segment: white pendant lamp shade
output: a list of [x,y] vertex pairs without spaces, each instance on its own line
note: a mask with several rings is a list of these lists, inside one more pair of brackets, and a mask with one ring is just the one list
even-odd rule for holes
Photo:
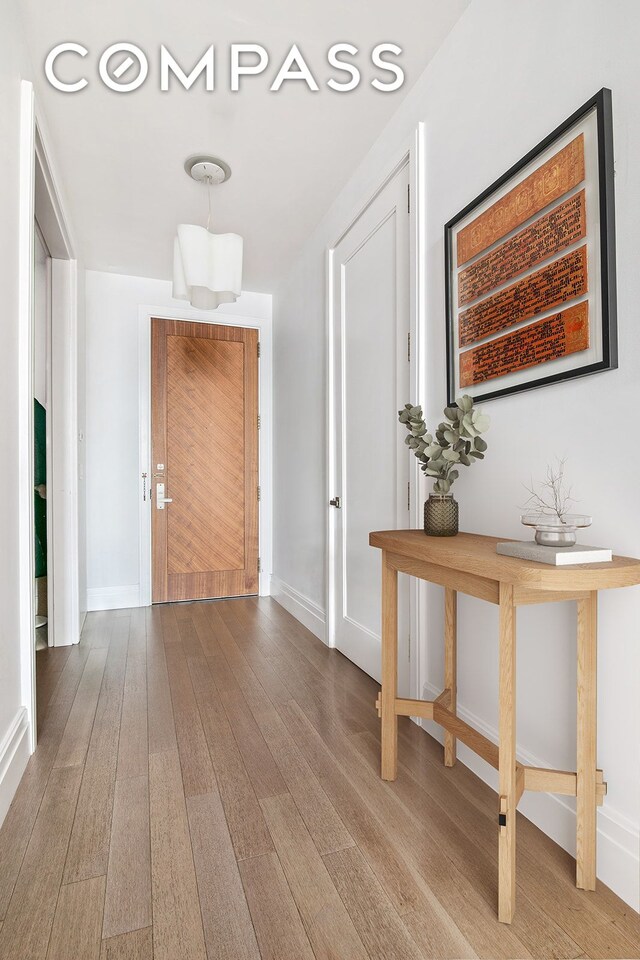
[[234,302],[240,296],[242,285],[243,238],[236,234],[213,234],[204,227],[188,224],[180,224],[177,229],[177,236],[174,243],[173,297],[189,301],[193,307],[206,310],[214,309],[224,303]]

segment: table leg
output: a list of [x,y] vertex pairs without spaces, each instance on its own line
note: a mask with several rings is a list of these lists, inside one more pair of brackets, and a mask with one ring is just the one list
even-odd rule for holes
[[511,923],[515,907],[516,821],[516,634],[515,608],[513,598],[513,585],[501,583],[499,599],[500,626],[499,631],[499,792],[500,796],[499,829],[498,920],[505,923]]
[[596,876],[596,755],[597,721],[596,709],[597,699],[597,591],[592,591],[588,598],[577,601],[577,824],[576,847],[576,886],[586,890],[595,890]]
[[[444,629],[445,647],[445,654],[444,685],[451,693],[449,708],[452,712],[456,713],[457,685],[457,592],[451,588],[445,587],[445,625]],[[451,768],[456,760],[456,739],[454,735],[446,731],[444,737],[444,765]]]
[[381,775],[383,780],[395,780],[397,776],[397,716],[395,710],[395,702],[397,695],[397,570],[388,563],[386,553],[383,553],[382,578],[382,676],[381,699]]

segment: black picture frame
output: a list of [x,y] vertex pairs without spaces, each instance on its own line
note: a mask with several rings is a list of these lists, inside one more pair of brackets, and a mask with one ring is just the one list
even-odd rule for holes
[[[447,402],[450,406],[455,400],[455,374],[456,352],[454,341],[453,302],[453,263],[452,236],[457,224],[488,199],[554,143],[558,139],[595,109],[596,117],[598,167],[600,281],[601,292],[602,358],[596,362],[558,373],[536,377],[525,382],[501,388],[491,388],[492,381],[486,381],[487,390],[472,394],[475,401],[485,401],[617,368],[618,364],[615,231],[614,151],[613,144],[612,94],[610,89],[602,88],[530,151],[444,225],[445,260],[446,361],[447,365]],[[533,372],[542,366],[529,368]]]

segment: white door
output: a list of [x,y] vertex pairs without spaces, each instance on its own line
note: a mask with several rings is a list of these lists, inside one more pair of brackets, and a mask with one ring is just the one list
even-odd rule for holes
[[[332,499],[339,498],[339,505],[331,506],[333,550],[330,571],[336,647],[370,676],[380,679],[381,591],[381,553],[367,544],[370,531],[408,527],[409,452],[396,413],[409,399],[409,359],[408,344],[410,305],[409,256],[410,220],[408,208],[409,167],[408,162],[383,188],[344,235],[332,253],[333,418]],[[407,689],[410,653],[407,578],[399,577],[399,687]]]

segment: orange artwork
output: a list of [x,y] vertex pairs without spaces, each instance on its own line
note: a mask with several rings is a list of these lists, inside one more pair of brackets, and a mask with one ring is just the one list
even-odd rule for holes
[[459,356],[460,386],[467,387],[548,362],[587,349],[589,345],[589,304],[585,301],[463,353]]
[[459,346],[464,347],[568,301],[583,295],[588,291],[587,250],[584,245],[576,250],[556,260],[545,267],[460,313],[459,318]]
[[458,278],[458,306],[462,306],[491,291],[500,285],[542,262],[586,236],[585,189],[563,202],[520,232],[459,273]]
[[459,232],[457,236],[457,265],[461,266],[502,237],[572,189],[585,179],[584,134],[580,135]]

